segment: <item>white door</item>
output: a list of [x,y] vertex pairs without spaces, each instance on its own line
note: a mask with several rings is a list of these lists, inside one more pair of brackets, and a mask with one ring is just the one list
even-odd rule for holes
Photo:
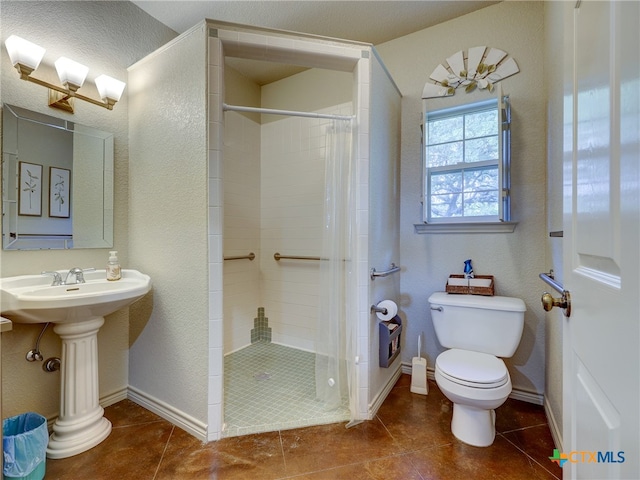
[[564,319],[564,401],[563,452],[568,460],[563,466],[564,478],[640,479],[640,354],[640,259],[639,139],[640,133],[640,71],[639,50],[640,2],[581,1],[574,9],[573,72],[569,61],[566,68],[569,74],[566,88],[564,190],[564,287],[571,291],[572,309],[570,317]]

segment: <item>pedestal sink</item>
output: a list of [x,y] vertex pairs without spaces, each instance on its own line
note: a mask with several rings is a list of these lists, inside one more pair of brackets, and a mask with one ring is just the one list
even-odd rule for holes
[[[52,278],[39,275],[25,275],[0,279],[1,315],[17,323],[54,323],[54,331],[62,338],[60,414],[54,424],[47,451],[47,458],[57,459],[69,457],[88,450],[103,441],[111,433],[111,424],[104,416],[104,411],[99,402],[97,338],[98,329],[104,324],[104,316],[131,304],[146,294],[151,288],[151,278],[135,270],[123,269],[120,281],[106,281],[106,270],[95,270],[84,274],[85,283],[51,286]],[[59,271],[64,279],[67,271]]]

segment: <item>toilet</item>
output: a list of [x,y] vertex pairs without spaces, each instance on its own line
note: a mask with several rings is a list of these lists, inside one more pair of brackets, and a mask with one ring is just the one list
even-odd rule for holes
[[432,318],[436,335],[441,345],[448,349],[440,354],[435,360],[435,380],[442,393],[453,403],[452,432],[462,442],[483,448],[492,444],[495,437],[495,410],[505,402],[512,390],[512,384],[506,365],[500,357],[507,358],[513,355],[521,339],[524,323],[525,304],[521,299],[499,296],[462,295],[437,292],[429,297]]

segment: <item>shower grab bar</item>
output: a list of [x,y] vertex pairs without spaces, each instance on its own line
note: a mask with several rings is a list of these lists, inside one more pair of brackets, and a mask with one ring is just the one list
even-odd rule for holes
[[245,259],[254,260],[256,256],[253,252],[248,253],[250,254],[239,256],[224,256],[223,259],[226,260],[236,260]]
[[255,107],[231,105],[225,103],[223,106],[224,111],[232,111],[281,115],[326,119],[341,120],[351,120],[355,118],[353,115],[345,115],[325,114],[313,112],[306,112],[287,110],[274,109]]
[[321,257],[317,256],[301,256],[283,255],[279,254],[281,253],[276,252],[273,257],[277,261],[284,259],[306,260],[310,260],[317,261],[323,260]]
[[539,274],[539,278],[556,290],[559,294],[564,294],[566,291],[562,285],[554,279],[553,272],[552,270],[551,272],[547,273],[541,273]]
[[401,267],[395,265],[397,264],[393,263],[392,263],[389,269],[385,271],[377,272],[375,268],[371,268],[370,272],[370,276],[371,280],[375,280],[375,277],[385,277],[393,273],[395,273],[401,270]]

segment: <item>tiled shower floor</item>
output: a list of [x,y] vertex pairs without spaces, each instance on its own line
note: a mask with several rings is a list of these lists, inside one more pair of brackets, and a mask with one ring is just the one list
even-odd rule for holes
[[225,356],[224,365],[224,427],[223,436],[227,437],[346,421],[350,419],[348,406],[325,412],[322,403],[315,400],[315,354],[276,344],[263,342],[258,342]]

